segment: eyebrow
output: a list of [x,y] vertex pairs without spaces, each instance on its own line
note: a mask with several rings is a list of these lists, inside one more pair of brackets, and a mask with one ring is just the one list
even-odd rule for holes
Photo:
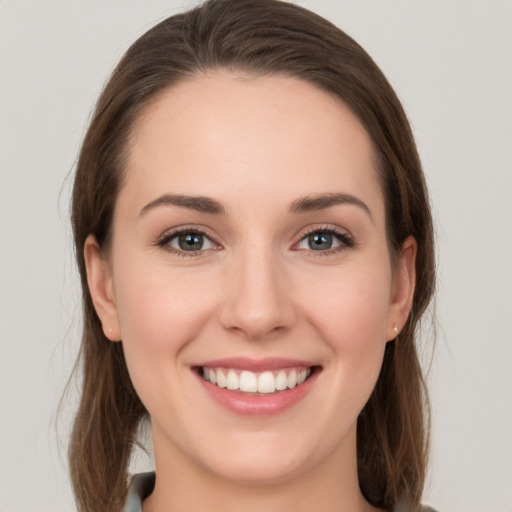
[[138,216],[144,216],[149,211],[159,206],[172,205],[197,211],[202,213],[222,215],[226,215],[226,208],[219,202],[211,198],[204,196],[195,196],[181,195],[165,194],[152,201],[142,208]]
[[327,194],[323,194],[306,196],[295,201],[291,204],[289,209],[290,213],[295,214],[326,209],[338,205],[348,204],[357,206],[364,210],[369,216],[373,220],[372,212],[368,206],[360,199],[350,194],[340,193],[331,193]]
[[[152,201],[143,207],[138,216],[143,216],[149,211],[159,206],[163,206],[170,205],[193,210],[203,213],[218,215],[226,215],[226,208],[222,203],[212,198],[205,196],[191,196],[185,195],[165,194]],[[370,209],[362,200],[353,195],[342,193],[329,193],[306,196],[298,199],[291,203],[288,211],[293,214],[297,214],[326,209],[338,205],[348,204],[357,206],[364,210],[373,221],[373,217]]]

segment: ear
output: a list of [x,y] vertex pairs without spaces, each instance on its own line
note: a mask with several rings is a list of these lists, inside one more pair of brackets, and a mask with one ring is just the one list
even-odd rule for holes
[[112,274],[110,265],[105,256],[102,252],[96,239],[93,235],[89,235],[86,240],[84,247],[84,253],[86,268],[88,286],[95,309],[102,324],[103,331],[106,337],[112,341],[119,341],[121,338],[120,327],[114,293]]
[[387,342],[397,337],[398,333],[406,322],[411,310],[413,300],[416,281],[416,273],[415,266],[417,250],[417,241],[410,235],[403,243],[400,251],[399,258],[394,273],[391,300],[388,317],[388,322],[386,336]]

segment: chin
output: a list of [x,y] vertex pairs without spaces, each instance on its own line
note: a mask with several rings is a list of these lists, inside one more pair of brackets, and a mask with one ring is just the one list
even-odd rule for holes
[[265,457],[260,455],[249,460],[244,457],[233,458],[226,464],[211,464],[208,469],[222,479],[226,481],[236,482],[238,484],[266,486],[280,484],[290,480],[306,469],[304,462],[287,458]]
[[230,436],[230,442],[217,444],[218,449],[209,452],[207,456],[202,450],[200,462],[210,472],[225,480],[250,485],[271,485],[285,482],[308,470],[321,455],[322,449],[309,447],[302,438],[302,443],[295,440],[290,436],[272,434],[267,432],[246,436],[234,435]]

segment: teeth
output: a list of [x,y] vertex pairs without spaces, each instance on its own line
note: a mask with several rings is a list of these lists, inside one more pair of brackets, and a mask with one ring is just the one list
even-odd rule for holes
[[311,373],[311,368],[301,368],[272,371],[265,371],[258,374],[247,370],[239,371],[231,369],[228,370],[220,368],[208,368],[204,367],[202,373],[204,379],[221,388],[226,388],[233,391],[238,390],[245,392],[253,393],[268,394],[293,388],[303,383]]
[[281,370],[277,375],[275,381],[275,389],[280,390],[285,390],[287,387],[287,378],[286,374],[284,370]]
[[257,385],[257,391],[260,393],[273,393],[275,390],[275,379],[271,371],[267,371],[259,375]]
[[288,375],[287,380],[287,387],[291,389],[295,387],[297,384],[297,374],[296,370],[292,370]]
[[235,390],[239,389],[239,378],[235,371],[229,369],[226,380],[226,385],[227,389],[231,390]]
[[251,372],[247,371],[243,371],[240,373],[239,384],[239,390],[246,392],[257,392],[257,378],[255,374]]
[[227,385],[227,381],[226,377],[223,372],[219,369],[216,372],[217,386],[221,388],[225,388]]

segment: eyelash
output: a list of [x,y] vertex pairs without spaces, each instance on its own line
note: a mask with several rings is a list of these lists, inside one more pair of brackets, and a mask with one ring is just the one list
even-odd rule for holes
[[185,227],[178,228],[170,232],[166,233],[157,241],[156,245],[171,253],[180,257],[196,257],[200,256],[205,252],[204,250],[190,251],[179,250],[174,248],[169,245],[171,241],[182,234],[199,235],[204,237],[211,241],[214,245],[218,245],[206,232],[201,229],[183,226]]
[[320,257],[329,256],[355,247],[356,243],[355,239],[347,231],[341,230],[331,226],[316,226],[306,230],[300,234],[300,240],[293,246],[295,247],[308,237],[314,234],[325,234],[334,236],[341,243],[336,247],[325,250],[316,250],[310,249],[306,252],[315,257]]
[[[310,249],[306,251],[316,257],[328,256],[342,251],[350,249],[355,247],[356,243],[353,237],[345,231],[340,230],[329,226],[311,228],[301,233],[299,241],[292,247],[296,247],[308,237],[314,234],[324,234],[331,235],[338,239],[340,244],[336,247],[325,250],[316,250]],[[180,257],[199,257],[207,250],[190,251],[178,250],[168,245],[172,240],[183,234],[200,235],[210,240],[212,244],[219,245],[204,231],[200,229],[185,226],[174,230],[170,233],[166,233],[157,241],[156,245],[161,248]]]

